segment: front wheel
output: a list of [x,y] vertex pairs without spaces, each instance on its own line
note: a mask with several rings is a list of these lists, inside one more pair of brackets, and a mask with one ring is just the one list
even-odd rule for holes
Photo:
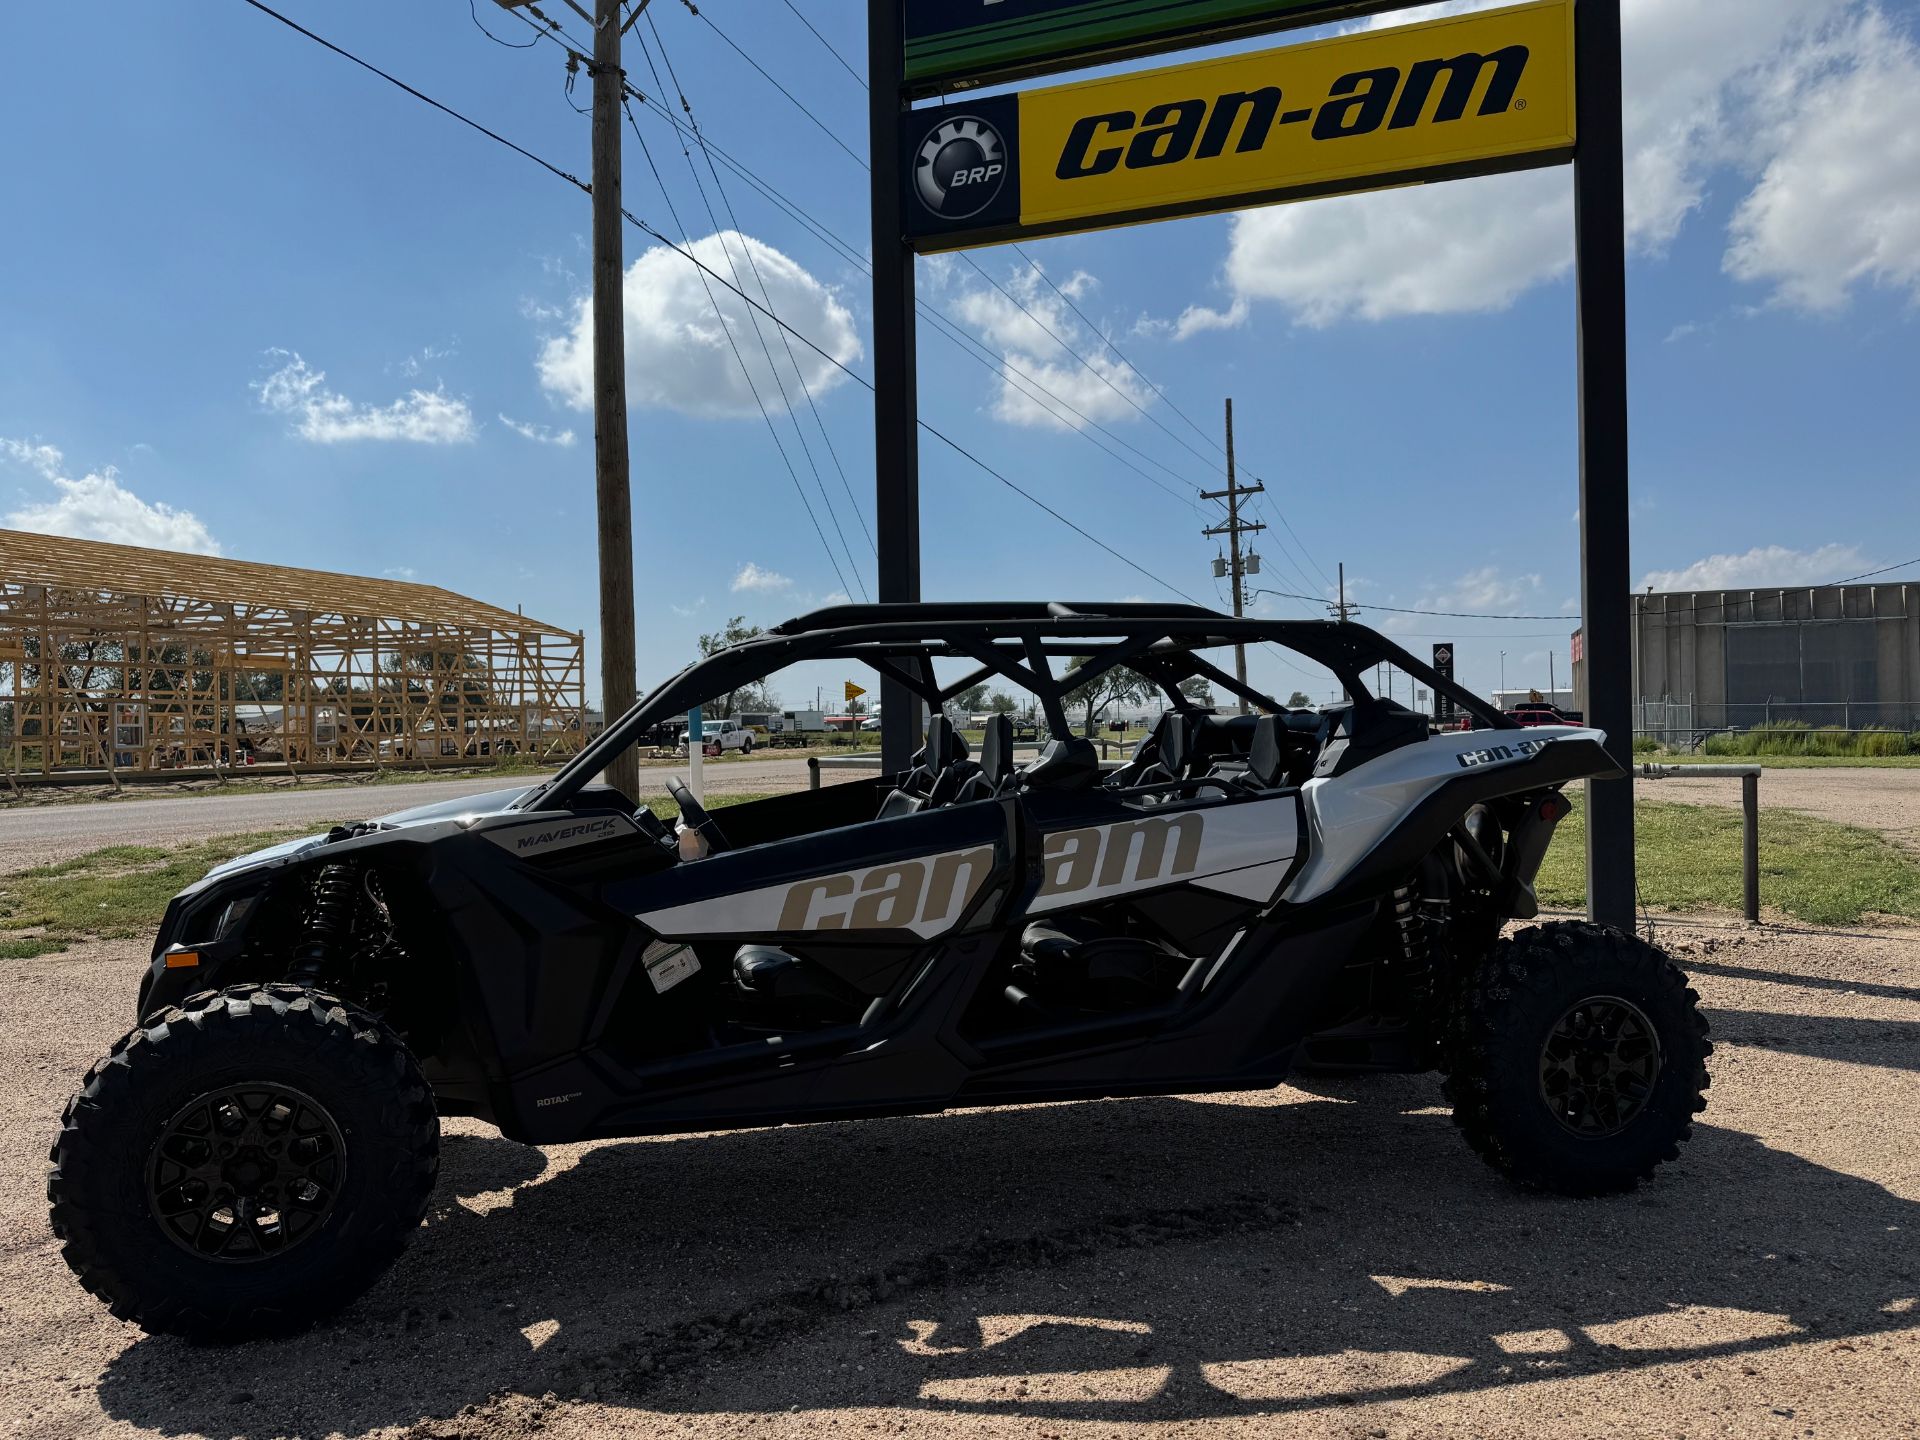
[[1584,922],[1561,922],[1530,928],[1502,941],[1465,978],[1446,1042],[1446,1091],[1457,1123],[1476,1152],[1519,1184],[1581,1197],[1629,1190],[1679,1153],[1710,1082],[1704,1060],[1713,1051],[1695,993],[1666,953],[1633,936]]
[[48,1183],[52,1227],[81,1283],[117,1315],[150,1330],[218,1341],[300,1330],[359,1296],[391,1264],[421,1221],[437,1170],[438,1124],[429,1088],[400,1040],[377,1020],[326,996],[293,985],[269,983],[204,993],[151,1017],[112,1047],[65,1109]]

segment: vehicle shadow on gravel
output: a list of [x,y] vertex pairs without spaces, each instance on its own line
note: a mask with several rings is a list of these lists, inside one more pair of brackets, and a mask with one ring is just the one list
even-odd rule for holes
[[368,1297],[332,1324],[292,1340],[218,1349],[140,1338],[109,1365],[99,1395],[110,1417],[170,1434],[310,1435],[412,1425],[419,1436],[468,1434],[550,1393],[658,1415],[872,1406],[1069,1419],[1168,1420],[1478,1390],[1667,1361],[1757,1353],[1812,1337],[1859,1338],[1917,1324],[1920,1206],[1725,1129],[1702,1125],[1682,1160],[1632,1197],[1585,1202],[1516,1193],[1469,1154],[1442,1113],[1432,1078],[1314,1081],[1315,1096],[1278,1106],[1218,1099],[1097,1102],[568,1148],[552,1159],[503,1141],[450,1135],[434,1214],[408,1254]]

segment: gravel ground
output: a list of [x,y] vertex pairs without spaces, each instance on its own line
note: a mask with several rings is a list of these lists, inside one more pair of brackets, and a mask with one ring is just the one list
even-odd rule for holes
[[[378,786],[298,789],[232,796],[213,794],[0,809],[0,872],[47,863],[113,843],[163,845],[227,834],[308,826],[321,829],[336,823],[391,813],[445,799],[537,784],[538,777],[483,777]],[[706,763],[702,783],[710,793],[777,792],[807,785],[805,759],[757,758]],[[663,794],[665,776],[685,773],[685,766],[645,766],[640,773],[644,793]],[[825,771],[823,781],[859,778],[863,771]]]
[[[1759,802],[1763,813],[1769,809],[1790,809],[1845,824],[1878,830],[1913,853],[1920,854],[1920,769],[1833,768],[1764,770],[1759,782]],[[1637,782],[1637,793],[1641,798],[1740,807],[1742,782],[1734,779],[1674,778]]]
[[108,945],[0,967],[0,1049],[10,1060],[0,1110],[0,1431],[40,1437],[384,1434],[420,1437],[846,1435],[1089,1437],[1154,1433],[1328,1437],[1920,1435],[1920,1146],[1920,930],[1750,931],[1693,917],[1662,928],[1706,997],[1718,1042],[1711,1107],[1681,1159],[1633,1197],[1581,1202],[1515,1193],[1471,1156],[1452,1130],[1431,1077],[1346,1081],[1241,1095],[1076,1104],[531,1150],[467,1121],[449,1122],[436,1207],[405,1259],[343,1318],[301,1339],[216,1350],[148,1336],[110,1319],[68,1277],[46,1228],[40,1175],[58,1108],[83,1066],[125,1026],[140,946]]

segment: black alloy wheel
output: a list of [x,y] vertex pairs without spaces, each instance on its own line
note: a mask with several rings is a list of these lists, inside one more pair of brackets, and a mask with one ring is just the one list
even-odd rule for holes
[[1539,1064],[1541,1095],[1559,1122],[1578,1136],[1597,1138],[1619,1134],[1638,1116],[1653,1092],[1662,1065],[1658,1034],[1642,1010],[1618,996],[1595,996],[1576,1003],[1554,1025],[1541,1049]]
[[231,1263],[255,1261],[285,1252],[321,1228],[339,1196],[345,1175],[346,1147],[335,1119],[320,1103],[297,1089],[262,1081],[228,1086],[195,1098],[167,1121],[149,1159],[148,1194],[152,1214],[168,1238],[198,1257]]

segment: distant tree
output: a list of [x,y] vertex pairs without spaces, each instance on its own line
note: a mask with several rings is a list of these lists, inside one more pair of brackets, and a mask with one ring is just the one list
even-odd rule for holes
[[[762,713],[777,710],[780,703],[768,680],[758,680],[712,698],[712,704],[717,708],[713,718],[728,718],[741,713]],[[764,634],[762,627],[747,625],[743,616],[733,616],[721,631],[698,636],[698,645],[703,657],[710,657],[726,649]]]
[[1209,682],[1203,676],[1194,676],[1180,683],[1179,688],[1182,694],[1197,705],[1210,708],[1215,705],[1215,699]]
[[988,683],[982,682],[969,687],[953,697],[951,702],[952,707],[963,714],[970,715],[981,710],[988,704]]
[[1312,702],[1309,696],[1304,691],[1296,690],[1288,697],[1287,705],[1291,709],[1300,709],[1311,708]]
[[[1089,682],[1071,688],[1061,697],[1066,707],[1084,706],[1084,733],[1094,735],[1099,716],[1113,704],[1134,705],[1143,703],[1153,692],[1152,681],[1121,664],[1094,676]],[[1071,680],[1074,672],[1092,657],[1075,657],[1065,678]]]
[[994,691],[987,701],[986,708],[994,714],[1009,714],[1020,710],[1019,702],[1013,697],[1001,691]]

